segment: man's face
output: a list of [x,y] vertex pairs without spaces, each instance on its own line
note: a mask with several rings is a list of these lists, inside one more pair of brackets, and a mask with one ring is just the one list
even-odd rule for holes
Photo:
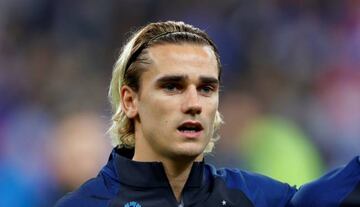
[[137,118],[135,120],[135,160],[141,156],[140,160],[147,161],[182,158],[201,159],[205,148],[213,134],[213,128],[215,115],[218,108],[218,97],[219,85],[218,76],[219,72],[216,59],[211,47],[191,44],[166,44],[162,45],[157,45],[149,48],[149,57],[152,61],[140,78],[140,89],[136,97]]

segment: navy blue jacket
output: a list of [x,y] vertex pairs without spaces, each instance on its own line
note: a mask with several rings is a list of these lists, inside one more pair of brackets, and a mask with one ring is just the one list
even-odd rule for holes
[[56,205],[56,207],[168,207],[189,206],[194,207],[236,207],[279,207],[288,206],[290,201],[296,190],[288,185],[274,180],[268,177],[253,173],[236,169],[217,169],[212,166],[203,162],[195,162],[192,167],[189,177],[183,189],[181,203],[177,202],[173,194],[162,164],[158,162],[140,162],[132,161],[133,151],[122,149],[114,149],[107,164],[100,172],[96,178],[91,179],[85,183],[77,190],[64,196]]
[[344,167],[334,170],[328,173],[319,179],[306,185],[302,186],[292,199],[293,205],[301,207],[345,207],[360,207],[360,157],[356,157],[348,164]]

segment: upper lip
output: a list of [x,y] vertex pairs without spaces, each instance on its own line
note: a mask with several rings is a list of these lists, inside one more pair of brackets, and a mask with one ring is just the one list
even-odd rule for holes
[[193,127],[198,131],[204,130],[203,129],[203,128],[202,124],[198,121],[189,120],[187,121],[183,121],[185,122],[181,123],[177,129],[180,129],[182,127]]

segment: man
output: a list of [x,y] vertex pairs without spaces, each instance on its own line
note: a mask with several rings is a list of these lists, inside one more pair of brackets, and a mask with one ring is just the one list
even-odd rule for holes
[[294,206],[305,206],[328,207],[360,207],[360,157],[355,158],[349,163],[346,166],[332,171],[315,181],[305,185],[300,188],[293,198],[292,202]]
[[204,162],[204,154],[212,150],[216,137],[216,132],[222,122],[218,109],[221,66],[217,49],[206,33],[182,22],[169,21],[150,24],[137,31],[123,48],[122,52],[115,65],[109,93],[114,112],[111,131],[115,147],[106,166],[102,169],[97,177],[88,181],[77,190],[67,195],[57,203],[57,207],[83,206],[92,207],[114,206],[118,207],[199,206],[248,206],[287,206],[296,190],[288,185],[257,174],[235,169],[217,169]]

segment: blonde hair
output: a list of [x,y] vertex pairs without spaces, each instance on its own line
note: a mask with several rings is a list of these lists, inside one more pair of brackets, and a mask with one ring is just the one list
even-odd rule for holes
[[[121,99],[120,90],[123,85],[127,85],[135,91],[139,91],[139,82],[141,74],[146,69],[139,64],[145,62],[143,57],[145,49],[157,44],[161,44],[172,43],[176,44],[183,43],[187,43],[211,46],[216,57],[219,70],[219,80],[221,73],[221,66],[218,51],[216,47],[209,37],[204,31],[182,22],[167,21],[165,22],[150,23],[133,34],[133,35],[123,47],[120,55],[114,66],[108,96],[113,110],[112,123],[109,131],[113,146],[131,148],[135,148],[134,121],[128,118],[122,110],[120,105]],[[221,115],[217,110],[214,121],[214,136],[210,140],[204,151],[206,153],[211,152],[214,146],[214,143],[219,139],[218,130],[223,122]]]

